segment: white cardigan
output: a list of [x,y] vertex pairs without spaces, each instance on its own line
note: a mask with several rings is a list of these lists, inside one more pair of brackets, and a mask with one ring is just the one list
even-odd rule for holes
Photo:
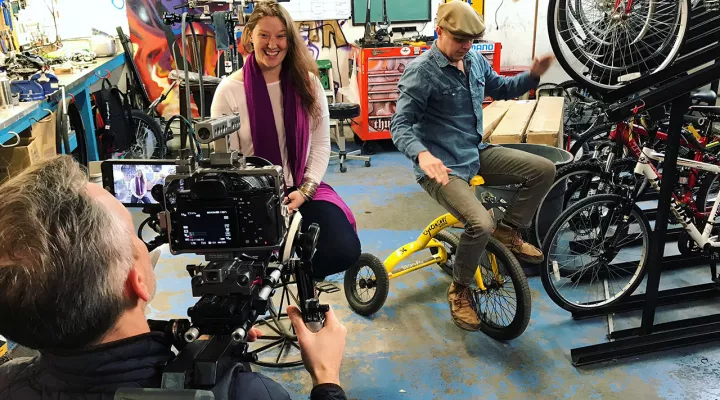
[[[239,114],[241,124],[239,131],[232,135],[230,139],[230,147],[246,156],[252,156],[254,153],[244,86],[242,81],[227,77],[217,87],[211,107],[211,117],[216,117],[233,113]],[[323,111],[321,115],[322,119],[321,124],[310,123],[310,142],[308,148],[306,167],[304,176],[318,183],[322,181],[328,166],[330,154],[330,122],[328,105],[324,90],[319,79],[315,76],[316,90],[316,95],[319,101],[319,105]],[[299,185],[303,182],[294,183],[288,161],[283,113],[283,102],[280,81],[267,85],[277,129],[278,140],[280,148],[284,174],[287,186]]]

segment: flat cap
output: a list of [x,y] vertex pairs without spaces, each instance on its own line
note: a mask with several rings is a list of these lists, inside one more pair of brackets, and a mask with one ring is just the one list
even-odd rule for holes
[[471,5],[464,1],[460,0],[454,0],[447,3],[441,3],[438,8],[437,17],[437,26],[449,31],[452,35],[460,39],[476,39],[481,38],[485,30],[485,25],[483,19]]

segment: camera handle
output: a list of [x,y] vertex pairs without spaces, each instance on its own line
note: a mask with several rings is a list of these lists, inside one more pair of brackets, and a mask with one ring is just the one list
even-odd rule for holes
[[[215,387],[238,363],[242,363],[246,371],[251,371],[249,363],[257,360],[257,356],[253,353],[248,353],[247,335],[259,315],[263,314],[265,310],[254,310],[250,317],[230,335],[202,336],[191,341],[186,340],[188,332],[193,330],[190,321],[186,319],[163,321],[148,320],[151,330],[164,332],[166,336],[180,352],[177,357],[164,368],[161,389],[185,389],[189,386],[195,389],[207,389]],[[279,264],[265,280],[263,285],[259,292],[256,304],[267,304],[267,300],[272,296],[275,286],[280,282],[283,271],[285,265]]]
[[[295,263],[294,269],[300,304],[300,310],[306,326],[311,332],[316,333],[324,326],[324,314],[329,311],[329,306],[319,304],[319,300],[315,295],[315,287],[312,278],[312,258],[316,249],[320,230],[319,226],[315,223],[310,225],[306,233],[301,233],[302,217],[300,211],[295,211],[292,217],[288,237],[288,241],[282,252],[283,262],[289,261]],[[290,255],[294,249],[299,259],[289,260]]]

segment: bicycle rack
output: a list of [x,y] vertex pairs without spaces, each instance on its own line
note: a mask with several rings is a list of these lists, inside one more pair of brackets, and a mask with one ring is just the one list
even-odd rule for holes
[[[708,9],[692,16],[687,39],[678,58],[673,64],[651,75],[642,77],[618,89],[605,93],[602,98],[611,105],[606,113],[610,121],[619,121],[629,118],[639,109],[648,110],[671,103],[670,122],[655,224],[650,243],[646,293],[632,296],[618,303],[590,311],[572,314],[574,319],[581,319],[612,315],[642,309],[642,322],[639,327],[611,332],[608,336],[612,341],[584,347],[571,349],[571,358],[574,366],[581,366],[654,352],[667,349],[688,346],[720,339],[720,313],[697,318],[683,319],[658,324],[654,321],[657,307],[711,298],[720,296],[720,284],[713,282],[669,290],[659,291],[660,276],[665,261],[680,262],[680,256],[670,260],[664,258],[669,212],[672,189],[677,181],[677,160],[683,116],[690,103],[689,91],[712,83],[717,91],[717,82],[720,77],[720,60],[717,55],[720,47],[720,15],[714,2]],[[691,73],[695,68],[713,62]]]

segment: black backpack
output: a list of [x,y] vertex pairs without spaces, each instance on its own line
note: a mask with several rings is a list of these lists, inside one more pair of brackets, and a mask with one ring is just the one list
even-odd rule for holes
[[106,155],[109,155],[114,152],[120,152],[128,150],[136,141],[131,113],[131,107],[128,97],[106,78],[103,79],[102,89],[95,93],[95,102],[97,121],[97,129],[96,134]]

